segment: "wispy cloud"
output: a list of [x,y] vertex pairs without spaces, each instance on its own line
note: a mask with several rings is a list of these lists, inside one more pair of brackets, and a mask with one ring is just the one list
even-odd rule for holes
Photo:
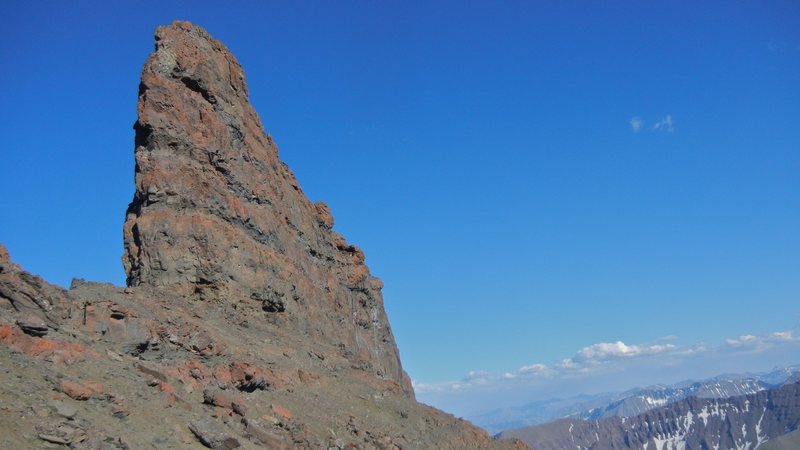
[[537,363],[535,364],[527,365],[520,368],[513,372],[508,372],[503,375],[503,378],[508,380],[520,377],[548,377],[556,373],[555,370],[544,364]]
[[788,43],[782,40],[772,38],[767,45],[767,50],[771,52],[782,52],[786,51],[789,47]]
[[702,342],[689,345],[665,344],[662,340],[676,341],[677,336],[669,336],[661,340],[663,343],[639,344],[627,344],[622,341],[596,343],[579,349],[573,356],[548,364],[538,362],[522,366],[517,369],[498,376],[486,371],[480,370],[471,371],[463,378],[457,381],[437,383],[427,383],[413,382],[414,389],[419,394],[461,391],[471,389],[501,386],[505,384],[522,383],[538,383],[567,378],[589,377],[601,373],[612,373],[625,370],[637,364],[674,365],[683,362],[691,363],[692,358],[703,357],[707,358],[734,353],[750,354],[763,352],[782,345],[800,345],[800,337],[794,335],[792,331],[779,331],[770,334],[759,336],[747,334],[724,340],[722,344],[715,346],[709,346]]
[[672,115],[668,114],[662,118],[651,127],[651,130],[655,131],[659,131],[674,132],[675,131]]
[[637,133],[644,130],[654,132],[662,131],[671,133],[675,131],[675,127],[673,118],[671,114],[668,114],[656,120],[651,126],[646,126],[645,120],[637,116],[632,117],[629,122],[631,129],[634,133]]
[[583,348],[577,352],[576,357],[583,361],[596,362],[620,358],[627,358],[660,353],[668,351],[676,347],[673,345],[652,345],[646,346],[634,345],[627,345],[621,341],[617,341],[613,343],[599,343]]
[[633,132],[638,133],[642,128],[644,126],[644,122],[638,117],[634,117],[630,119],[630,125]]
[[726,339],[725,344],[730,349],[741,351],[756,352],[761,352],[772,348],[778,345],[788,343],[800,342],[800,337],[795,337],[791,331],[780,331],[764,336],[744,335],[731,339]]

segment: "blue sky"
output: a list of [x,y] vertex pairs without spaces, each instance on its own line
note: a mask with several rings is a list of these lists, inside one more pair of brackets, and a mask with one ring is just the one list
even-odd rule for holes
[[[800,4],[791,1],[513,2],[234,2],[223,6],[202,2],[53,2],[6,4],[0,33],[1,93],[0,240],[23,267],[65,286],[73,276],[123,284],[121,225],[133,191],[133,129],[139,71],[153,45],[153,28],[176,19],[192,20],[226,43],[244,65],[255,107],[310,199],[329,202],[339,231],[366,251],[368,266],[385,282],[384,298],[405,367],[418,386],[420,399],[459,413],[551,393],[572,393],[708,375],[723,370],[758,370],[800,361],[800,180]],[[579,362],[584,349],[604,349],[602,364],[583,358],[588,370],[571,377],[557,371],[566,359]],[[520,369],[545,365],[535,382]],[[702,348],[704,357],[677,357]],[[744,335],[750,347],[732,345]]]

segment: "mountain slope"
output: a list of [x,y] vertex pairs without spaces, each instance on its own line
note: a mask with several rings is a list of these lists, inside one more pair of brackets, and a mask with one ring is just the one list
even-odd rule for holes
[[632,417],[657,407],[666,405],[693,396],[703,398],[723,398],[756,393],[772,386],[754,378],[728,380],[716,378],[708,381],[692,383],[688,386],[681,387],[675,386],[661,386],[631,391],[622,394],[622,399],[610,403],[602,407],[570,415],[571,418],[596,419],[615,416],[624,417]]
[[652,450],[735,449],[755,450],[767,441],[784,435],[800,427],[800,384],[793,383],[754,394],[723,399],[706,399],[693,397],[629,418],[612,417],[598,420],[585,420],[565,419],[542,425],[503,432],[500,436],[506,438],[513,437],[521,439],[533,448],[541,450],[573,448],[599,450],[634,449]]
[[597,419],[614,416],[631,417],[661,406],[693,396],[704,398],[724,398],[755,393],[785,383],[790,377],[800,375],[800,368],[794,367],[778,368],[766,373],[752,374],[726,374],[700,381],[687,381],[670,385],[658,385],[645,388],[636,388],[620,393],[606,393],[594,395],[584,395],[563,399],[554,399],[530,403],[519,407],[512,407],[469,416],[468,419],[485,428],[491,433],[498,433],[505,430],[541,424],[564,418],[589,419]]

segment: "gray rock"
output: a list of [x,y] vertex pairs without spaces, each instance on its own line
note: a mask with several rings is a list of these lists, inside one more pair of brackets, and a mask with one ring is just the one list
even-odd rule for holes
[[63,417],[71,420],[75,418],[78,412],[76,408],[66,403],[60,402],[53,402],[51,405],[55,410],[57,414]]
[[192,432],[200,441],[204,445],[209,448],[216,450],[224,450],[237,448],[241,445],[237,439],[228,435],[224,430],[214,422],[209,420],[198,420],[190,423],[189,428]]
[[37,336],[39,337],[47,335],[48,331],[47,325],[43,319],[33,314],[27,314],[17,320],[16,323],[23,332],[32,336]]

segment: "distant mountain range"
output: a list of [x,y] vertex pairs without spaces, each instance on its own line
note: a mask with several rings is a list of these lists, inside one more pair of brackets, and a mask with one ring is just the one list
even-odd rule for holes
[[612,417],[631,417],[691,397],[718,399],[757,393],[785,383],[791,379],[800,382],[800,365],[775,369],[767,373],[726,374],[699,381],[686,381],[670,385],[657,385],[644,388],[636,388],[620,393],[607,393],[595,395],[582,395],[565,399],[554,399],[529,403],[519,407],[505,408],[471,416],[466,418],[494,434],[506,430],[541,424],[565,418],[594,420]]
[[559,450],[563,449],[594,450],[619,450],[623,449],[654,450],[733,450],[796,449],[798,438],[796,431],[800,425],[800,383],[790,383],[782,386],[763,390],[753,394],[736,396],[722,399],[712,398],[689,397],[632,417],[608,417],[597,420],[563,419],[545,424],[507,431],[500,434],[500,438],[519,438],[535,450]]

